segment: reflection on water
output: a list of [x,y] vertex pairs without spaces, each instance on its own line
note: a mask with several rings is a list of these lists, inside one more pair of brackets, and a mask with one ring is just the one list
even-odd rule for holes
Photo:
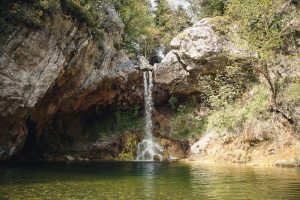
[[287,169],[267,167],[250,167],[238,165],[223,166],[213,165],[202,165],[172,164],[153,162],[100,162],[102,163],[53,164],[45,163],[6,165],[0,166],[0,199],[152,199],[221,199],[232,200],[257,199],[261,200],[274,199],[279,199],[298,200],[300,196],[300,169]]

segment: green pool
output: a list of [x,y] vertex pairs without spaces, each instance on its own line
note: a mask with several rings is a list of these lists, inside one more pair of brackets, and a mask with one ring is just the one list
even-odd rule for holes
[[100,162],[98,163],[37,163],[0,164],[0,199],[81,199],[126,199],[130,200],[141,199],[157,199],[161,200],[168,199],[172,200],[177,199],[205,200],[212,199],[237,200],[252,199],[263,200],[268,199],[273,200],[277,199],[300,200],[300,169],[264,167],[249,167],[241,165],[231,166],[208,165],[173,163],[153,163],[131,162]]

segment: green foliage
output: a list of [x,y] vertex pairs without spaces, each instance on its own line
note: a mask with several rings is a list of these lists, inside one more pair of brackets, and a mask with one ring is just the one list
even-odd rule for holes
[[280,0],[228,0],[226,13],[236,22],[239,24],[240,31],[241,35],[249,44],[251,48],[259,53],[259,57],[267,59],[271,56],[276,52],[284,50],[285,45],[289,42],[291,37],[293,37],[294,32],[291,27],[292,13],[288,13],[283,9],[283,6],[286,1]]
[[112,30],[113,25],[112,27],[113,22],[111,20],[107,15],[104,10],[103,6],[107,4],[114,4],[114,0],[106,0],[108,1],[100,0],[61,0],[61,6],[63,10],[67,13],[72,14],[70,15],[81,22],[86,24],[89,28],[91,28],[93,34],[98,37],[102,35],[104,31]]
[[[257,53],[257,57],[252,59],[250,62],[255,70],[265,81],[269,87],[270,101],[269,105],[270,109],[282,114],[282,116],[288,116],[286,112],[290,106],[283,101],[279,103],[278,97],[281,91],[284,87],[284,81],[279,72],[277,66],[282,65],[286,67],[283,61],[285,56],[288,55],[292,58],[298,56],[296,51],[294,50],[297,45],[296,39],[296,32],[293,26],[293,21],[297,20],[299,14],[299,10],[290,5],[294,1],[287,2],[283,0],[228,0],[226,14],[239,26],[239,34],[242,39],[247,42],[248,48],[250,50]],[[283,112],[278,110],[282,110],[282,108],[285,108]],[[288,120],[291,122],[294,120]]]
[[226,106],[226,105],[234,102],[245,90],[249,84],[254,81],[254,78],[251,70],[247,68],[240,67],[237,63],[232,66],[226,66],[223,70],[219,70],[216,74],[209,75],[199,75],[197,85],[199,91],[204,91],[210,105],[214,108],[218,108]]
[[96,22],[96,13],[94,7],[91,2],[92,1],[85,0],[79,1],[81,0],[62,0],[62,5],[63,9],[70,13],[76,18],[80,21],[83,22],[87,23],[87,25],[91,26],[95,26]]
[[[191,0],[191,7],[200,18],[220,16],[225,15],[230,17],[230,19],[239,25],[240,36],[247,41],[251,48],[253,50],[259,53],[259,58],[267,59],[275,53],[273,52],[286,51],[286,46],[292,42],[294,37],[295,32],[291,26],[295,14],[289,10],[284,9],[287,4],[286,0]],[[291,1],[291,3],[298,4],[297,1]]]
[[175,96],[171,96],[168,102],[169,102],[169,104],[174,111],[177,107],[178,105],[178,98]]
[[122,133],[126,131],[133,131],[140,130],[143,128],[144,124],[144,120],[142,116],[140,115],[139,110],[139,106],[133,106],[127,110],[121,110],[111,111],[100,116],[94,117],[94,118],[83,123],[84,125],[84,129],[90,137],[93,140],[97,139],[100,137],[104,137],[109,136],[113,134],[117,134]]
[[192,25],[190,17],[189,17],[184,9],[180,6],[176,9],[172,9],[170,6],[169,2],[166,0],[156,0],[157,6],[157,8],[155,12],[155,23],[156,25],[159,29],[161,33],[161,41],[164,45],[165,47],[165,51],[169,51],[170,47],[169,46],[171,39],[174,37],[186,28]]
[[[236,42],[239,47],[241,44],[250,51],[257,53],[257,57],[250,59],[245,62],[248,69],[243,68],[244,63],[234,63],[213,75],[200,75],[198,85],[199,91],[205,91],[205,96],[210,106],[211,110],[207,120],[207,129],[225,132],[235,132],[242,129],[245,122],[254,119],[260,119],[265,120],[270,117],[270,111],[276,111],[296,122],[298,121],[294,114],[294,108],[299,105],[300,84],[294,80],[286,80],[285,75],[282,76],[278,66],[287,67],[283,61],[289,54],[289,59],[298,56],[295,50],[296,43],[293,23],[299,15],[299,9],[289,4],[299,5],[294,1],[274,0],[238,0],[216,1],[195,0],[192,5],[203,5],[198,11],[202,11],[200,17],[226,15],[212,20],[218,32],[227,33],[231,31],[231,25],[236,24],[239,35],[238,39],[232,38],[232,41]],[[241,99],[242,95],[257,79],[264,80],[259,85],[255,85],[253,90],[254,95]],[[253,72],[255,71],[256,79]]]
[[285,91],[284,91],[282,96],[287,102],[291,104],[295,104],[300,103],[300,82],[297,82],[289,84],[287,88],[285,88]]
[[294,121],[293,127],[299,132],[300,130],[299,117],[295,108],[300,107],[300,79],[299,77],[295,77],[293,78],[287,77],[283,83],[280,83],[281,88],[280,88],[277,99],[278,106],[280,106],[281,110],[291,119]]
[[134,160],[136,152],[137,147],[137,143],[138,139],[137,135],[133,133],[131,133],[127,132],[123,134],[123,138],[124,140],[122,144],[123,146],[122,153],[121,151],[116,159],[117,160]]
[[172,10],[169,4],[166,0],[156,0],[157,8],[155,12],[151,11],[150,6],[150,2],[147,0],[129,0],[123,2],[119,9],[120,15],[124,23],[125,27],[125,33],[123,39],[123,48],[125,48],[130,57],[133,58],[137,55],[144,55],[147,59],[151,61],[156,60],[156,54],[155,50],[163,44],[168,51],[170,41],[173,37],[185,28],[191,25],[190,20],[182,7],[180,7],[176,10]]
[[149,59],[154,55],[154,49],[158,46],[157,39],[158,34],[159,36],[159,31],[156,27],[154,23],[154,18],[152,14],[151,14],[149,1],[145,0],[129,0],[127,1],[123,1],[122,6],[120,6],[119,11],[122,19],[125,26],[123,41],[123,48],[125,48],[130,57],[133,58],[139,54],[145,55],[144,56]]
[[207,17],[223,16],[225,10],[225,6],[226,0],[190,0],[192,11],[201,19]]
[[196,137],[200,134],[204,132],[206,128],[206,120],[207,120],[205,116],[199,116],[197,112],[198,106],[199,106],[195,98],[193,96],[193,98],[186,102],[178,106],[176,113],[173,117],[172,116],[171,123],[172,130],[170,137],[180,140],[189,139],[196,139]]
[[41,28],[45,25],[45,20],[48,16],[53,17],[62,11],[70,15],[81,22],[86,24],[92,31],[94,35],[98,36],[102,34],[104,30],[111,29],[112,22],[103,9],[103,4],[118,4],[113,0],[46,0],[30,0],[26,1],[10,0],[0,0],[0,15],[1,35],[2,39],[7,37],[18,25],[24,25],[30,28],[36,29]]
[[236,132],[242,129],[244,124],[247,120],[258,119],[266,119],[270,117],[268,111],[268,91],[266,86],[260,85],[255,85],[252,91],[252,95],[243,101],[241,100],[226,106],[226,108],[212,111],[208,117],[207,124],[207,131],[213,130],[223,132]]
[[[7,39],[7,36],[13,32],[18,25],[25,25],[28,27],[36,29],[41,28],[46,25],[45,20],[50,16],[54,17],[57,13],[62,12],[70,15],[75,19],[87,25],[95,36],[102,36],[104,32],[113,31],[113,22],[105,11],[105,6],[109,4],[116,7],[125,26],[124,30],[122,47],[126,50],[130,58],[134,58],[138,55],[144,55],[147,59],[151,61],[155,60],[156,54],[155,50],[163,43],[168,47],[170,39],[190,24],[187,16],[184,10],[180,7],[174,11],[166,4],[168,11],[167,13],[161,12],[153,13],[150,8],[150,4],[149,0],[30,0],[26,1],[10,0],[0,0],[0,20],[1,40]],[[160,17],[155,17],[155,15],[160,15]],[[165,24],[161,24],[162,20]]]
[[18,25],[26,25],[27,27],[35,29],[43,27],[43,21],[45,17],[50,16],[54,13],[60,10],[60,5],[59,1],[53,0],[31,0],[27,1],[7,0],[0,0],[0,40],[2,41],[6,40],[8,36],[15,30]]
[[114,111],[115,124],[116,122],[115,130],[119,132],[126,131],[130,131],[138,129],[142,129],[144,121],[142,117],[139,114],[139,106],[134,106],[129,109],[124,111],[119,110],[115,112]]

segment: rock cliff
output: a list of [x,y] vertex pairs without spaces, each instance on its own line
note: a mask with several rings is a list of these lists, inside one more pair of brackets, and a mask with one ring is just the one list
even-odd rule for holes
[[[6,41],[0,48],[0,160],[12,159],[16,156],[35,157],[38,152],[38,158],[52,160],[129,159],[133,159],[137,142],[141,136],[142,124],[137,115],[141,118],[138,107],[142,105],[143,91],[141,76],[143,70],[153,70],[155,85],[155,99],[157,106],[155,117],[155,131],[158,141],[167,153],[174,154],[179,150],[180,158],[186,157],[189,150],[189,140],[180,141],[167,138],[160,133],[163,129],[172,137],[171,117],[174,113],[168,104],[169,97],[174,94],[183,96],[187,99],[197,92],[206,93],[197,88],[197,78],[201,75],[212,74],[232,63],[246,61],[249,57],[255,58],[256,54],[247,48],[247,44],[239,39],[236,26],[225,19],[207,18],[186,29],[171,41],[171,51],[165,56],[161,62],[152,66],[144,59],[140,59],[140,68],[135,67],[125,53],[119,48],[123,32],[123,25],[114,9],[106,7],[105,13],[110,19],[111,23],[110,30],[105,30],[99,39],[95,37],[86,26],[76,22],[69,17],[60,15],[53,19],[47,19],[45,29],[34,30],[24,27],[19,27]],[[275,163],[278,159],[273,155],[277,153],[285,157],[284,149],[298,150],[300,142],[293,134],[290,128],[270,121],[247,122],[249,126],[245,125],[242,133],[235,135],[217,132],[209,132],[197,143],[192,146],[193,159],[199,160],[211,157],[214,161],[223,160],[238,162],[247,162],[255,160],[260,163],[261,156],[271,155],[269,162]],[[193,112],[198,115],[196,123],[202,122],[197,120],[207,114],[202,105]],[[261,124],[270,128],[265,139],[263,130],[254,130],[250,128]],[[128,134],[109,134],[117,130],[124,133],[124,127],[133,131]],[[122,110],[131,109],[123,115]],[[203,132],[196,130],[199,137]],[[183,119],[190,126],[189,119]],[[296,59],[290,63],[300,63]],[[281,133],[282,129],[288,136]],[[238,46],[235,40],[240,40]],[[300,119],[298,114],[295,119]],[[294,152],[293,157],[298,154]],[[294,141],[289,143],[289,139]]]
[[[25,27],[19,27],[6,41],[0,48],[0,91],[0,159],[6,159],[20,152],[28,135],[28,124],[33,124],[36,130],[34,134],[40,136],[45,128],[43,124],[48,123],[58,115],[62,117],[68,115],[86,111],[94,105],[98,107],[111,104],[116,99],[126,98],[123,91],[129,89],[130,81],[134,81],[138,73],[131,62],[123,51],[116,48],[120,43],[123,32],[123,25],[114,9],[107,7],[105,13],[109,16],[111,25],[110,30],[105,32],[100,38],[95,38],[86,26],[76,22],[68,16],[60,15],[46,21],[44,29],[35,30]],[[135,89],[130,98],[140,97],[139,89]]]
[[[300,61],[297,56],[282,56],[279,64],[272,64],[273,71],[280,74],[279,81],[291,80],[278,94],[279,111],[273,112],[269,110],[268,96],[270,92],[265,86],[263,91],[255,92],[250,86],[249,91],[242,95],[241,99],[233,104],[241,105],[238,110],[235,105],[216,109],[208,108],[204,105],[192,110],[193,119],[202,118],[207,123],[214,124],[214,127],[210,126],[204,130],[199,130],[197,136],[202,136],[191,145],[191,160],[201,161],[251,163],[257,165],[280,165],[299,166],[300,153],[299,148],[300,143],[299,130],[295,130],[299,123],[300,116],[298,112],[299,108],[299,98],[294,98],[289,91],[295,87],[299,87],[299,83],[292,80],[299,80],[299,65]],[[188,99],[197,92],[201,92],[197,86],[197,78],[202,75],[219,73],[226,66],[236,63],[241,63],[245,66],[251,66],[250,60],[256,60],[257,54],[240,38],[237,26],[227,21],[226,17],[205,18],[182,32],[171,41],[171,50],[160,63],[154,65],[155,79],[158,88],[172,95],[183,96],[184,99]],[[160,126],[172,131],[172,118],[169,114],[161,115],[161,113],[157,115],[165,120],[159,120]],[[233,131],[217,130],[223,123],[231,124]],[[266,101],[254,102],[254,100],[259,98],[260,93],[264,93]],[[183,121],[191,126],[193,122],[183,113],[176,114],[187,117]],[[258,74],[259,84],[268,85],[265,79]],[[266,110],[263,118],[257,117],[262,107]],[[299,90],[293,89],[294,94],[299,94]],[[297,54],[297,48],[290,54]],[[270,72],[272,79],[277,76]],[[255,110],[251,110],[250,106],[256,106]],[[203,122],[196,120],[198,124]]]

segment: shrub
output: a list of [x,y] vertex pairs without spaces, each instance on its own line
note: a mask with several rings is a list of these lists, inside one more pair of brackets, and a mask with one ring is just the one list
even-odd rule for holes
[[171,96],[168,102],[169,102],[169,104],[174,111],[177,107],[178,105],[178,98],[175,96]]
[[198,18],[212,17],[219,16],[223,15],[225,11],[225,6],[226,0],[191,0],[192,10],[193,8],[194,13],[198,15]]
[[283,93],[282,97],[286,102],[291,104],[295,104],[300,102],[300,82],[295,82],[297,83],[292,83],[288,85],[288,86]]
[[104,137],[109,136],[113,134],[118,134],[122,133],[126,131],[133,131],[142,130],[144,123],[143,117],[139,114],[139,106],[133,106],[127,110],[112,110],[110,107],[108,110],[104,110],[100,116],[98,115],[93,116],[90,118],[86,119],[82,122],[83,124],[83,128],[92,140],[98,139],[100,137]]
[[226,14],[230,16],[239,26],[240,36],[244,38],[249,44],[252,49],[258,52],[260,58],[268,57],[277,51],[282,51],[291,40],[290,39],[294,34],[293,28],[290,27],[293,13],[291,12],[289,13],[282,9],[285,1],[281,0],[228,0],[226,11]]
[[1,30],[3,29],[5,31],[1,31],[1,39],[6,38],[12,31],[16,26],[20,25],[24,25],[30,28],[36,29],[44,27],[44,18],[53,16],[58,13],[62,11],[62,10],[81,22],[87,24],[88,27],[91,28],[92,32],[95,36],[99,36],[103,34],[103,30],[111,28],[111,22],[102,8],[102,3],[114,3],[113,1],[95,0],[30,0],[26,1],[6,0],[0,0],[0,20]]
[[172,131],[171,129],[172,134],[170,135],[172,138],[181,140],[188,139],[195,139],[199,136],[198,135],[204,132],[206,128],[206,118],[205,116],[201,116],[196,112],[199,106],[195,98],[193,96],[193,98],[184,103],[180,105],[178,105],[175,115],[171,118],[171,123]]
[[251,69],[247,68],[240,67],[237,63],[231,66],[227,66],[222,70],[217,71],[216,74],[200,75],[198,76],[197,87],[199,91],[204,91],[209,104],[213,108],[218,108],[226,106],[228,104],[232,103],[246,90],[247,86],[251,85],[251,82],[255,82],[255,78],[253,74]]
[[212,111],[210,115],[208,116],[207,129],[209,131],[213,130],[223,132],[236,132],[244,127],[242,126],[246,121],[256,119],[266,119],[270,117],[268,111],[268,106],[269,102],[268,93],[266,86],[260,85],[255,85],[252,91],[253,95],[243,101],[242,102],[243,98],[232,104],[226,106],[226,108],[219,108],[219,110]]
[[96,22],[96,14],[94,8],[94,7],[90,1],[84,0],[86,1],[74,0],[62,0],[62,5],[63,9],[69,12],[76,18],[82,22],[84,22],[88,25],[91,26],[95,26]]
[[139,106],[135,105],[129,109],[124,111],[119,110],[114,112],[114,116],[116,125],[116,131],[120,132],[125,131],[130,131],[138,129],[142,129],[143,127],[144,122],[143,117],[142,118],[139,114]]

